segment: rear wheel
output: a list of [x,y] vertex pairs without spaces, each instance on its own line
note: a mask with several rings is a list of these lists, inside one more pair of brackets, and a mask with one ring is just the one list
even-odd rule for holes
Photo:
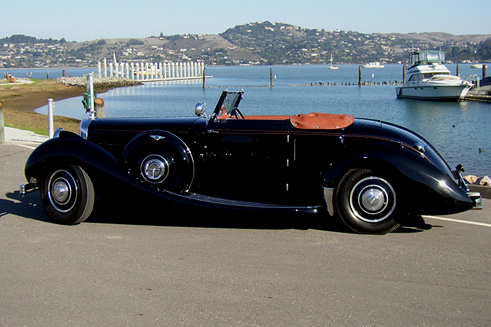
[[55,222],[68,225],[77,224],[87,219],[92,212],[95,201],[95,194],[93,185],[91,180],[87,173],[79,166],[73,165],[66,166],[49,170],[42,181],[40,188],[42,202],[45,209],[48,214]]
[[397,197],[397,193],[389,175],[370,169],[354,169],[347,172],[342,179],[336,192],[335,198],[337,211],[341,219],[349,228],[358,233],[384,234],[392,231],[399,226],[395,218],[400,208]]

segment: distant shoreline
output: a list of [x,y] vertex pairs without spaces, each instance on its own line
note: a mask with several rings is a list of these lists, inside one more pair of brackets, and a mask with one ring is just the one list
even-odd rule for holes
[[[46,105],[48,99],[53,99],[55,102],[75,97],[82,97],[86,90],[85,86],[66,85],[58,80],[51,79],[49,80],[36,80],[30,84],[19,84],[15,83],[3,84],[0,87],[0,101],[4,102],[2,104],[5,125],[21,129],[30,130],[36,133],[47,135],[48,131],[48,122],[46,116],[35,112],[35,110]],[[54,119],[55,127],[74,132],[78,132],[80,120],[59,115],[55,115]],[[105,86],[99,86],[96,90],[99,94],[114,88],[126,86],[112,83]]]
[[10,110],[24,112],[32,112],[36,109],[47,104],[47,99],[51,98],[55,101],[59,101],[65,99],[78,96],[82,96],[86,89],[81,87],[73,86],[68,86],[56,80],[44,80],[29,84],[18,84],[13,83],[0,87],[0,100],[4,101],[3,106],[4,110]]

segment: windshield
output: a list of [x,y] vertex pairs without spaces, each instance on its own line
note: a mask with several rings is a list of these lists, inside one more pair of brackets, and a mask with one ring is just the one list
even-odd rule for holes
[[214,120],[218,118],[222,115],[233,116],[238,108],[240,101],[242,98],[243,91],[235,92],[223,91],[223,92],[211,118]]

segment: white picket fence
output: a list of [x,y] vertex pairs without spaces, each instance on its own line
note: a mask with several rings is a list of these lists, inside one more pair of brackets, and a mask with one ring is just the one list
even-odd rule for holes
[[103,62],[99,61],[98,64],[98,77],[118,77],[140,81],[170,81],[175,80],[198,79],[203,78],[204,62],[180,62],[176,63],[172,62],[161,62],[157,63],[139,62],[123,62],[119,63],[115,62],[107,62],[106,58],[104,58]]

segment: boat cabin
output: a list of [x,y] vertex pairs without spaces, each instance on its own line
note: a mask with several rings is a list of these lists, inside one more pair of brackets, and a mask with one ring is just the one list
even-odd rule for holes
[[445,61],[445,54],[443,51],[433,50],[416,50],[418,51],[411,52],[410,55],[410,60],[411,66],[423,65],[427,64],[431,65],[432,64],[443,64]]

